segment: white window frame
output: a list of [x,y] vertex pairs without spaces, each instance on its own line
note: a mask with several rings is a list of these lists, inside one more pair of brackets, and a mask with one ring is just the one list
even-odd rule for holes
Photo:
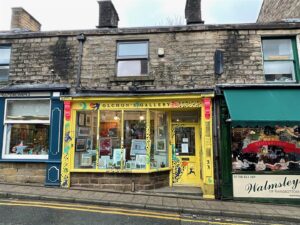
[[[0,79],[0,83],[1,81],[3,82],[8,81],[9,77],[10,62],[10,58],[9,61],[8,63],[0,63],[0,68],[2,68],[9,67],[7,68],[8,70],[7,79]],[[10,49],[10,56],[11,58],[11,45],[0,45],[0,50],[3,49]]]
[[[149,40],[121,40],[117,42],[116,59],[116,77],[134,77],[147,76],[149,73]],[[131,74],[125,75],[118,75],[118,68],[119,62],[124,61],[138,61],[147,60],[147,73],[142,73],[138,75],[129,75]],[[140,44],[138,43],[143,43],[147,44],[147,53],[144,55],[128,55],[120,56],[119,53],[119,46],[123,44]],[[142,65],[141,66],[142,68]]]
[[[49,125],[49,135],[50,133],[50,129],[51,109],[51,99],[49,98],[25,98],[21,99],[15,98],[10,98],[5,100],[4,121],[3,143],[2,150],[2,159],[17,159],[44,160],[48,160],[49,156],[49,152],[48,155],[19,155],[11,154],[7,153],[7,147],[6,149],[7,143],[7,124],[44,124]],[[7,102],[12,100],[17,101],[39,100],[48,100],[50,104],[49,107],[49,119],[47,120],[31,120],[27,121],[17,120],[8,120],[6,119],[7,111]],[[51,142],[50,144],[49,142],[49,148],[50,146]],[[49,136],[49,140],[50,142],[50,138]]]

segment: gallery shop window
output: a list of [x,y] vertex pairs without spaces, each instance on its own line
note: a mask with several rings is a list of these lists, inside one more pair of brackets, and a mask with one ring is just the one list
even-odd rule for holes
[[129,76],[136,76],[147,75],[148,71],[148,41],[134,41],[130,42],[120,41],[121,42],[117,42],[117,75],[118,77]]
[[300,172],[300,126],[282,126],[276,125],[272,126],[239,128],[233,128],[232,133],[232,170],[236,173],[244,171],[253,171],[256,173],[275,173],[295,171]]
[[77,111],[76,116],[76,128],[75,151],[75,159],[74,164],[75,162],[74,168],[96,168],[97,148],[97,133],[98,113],[95,111]]
[[273,82],[295,82],[297,77],[296,75],[297,71],[298,64],[297,60],[298,56],[297,55],[296,44],[295,39],[289,38],[284,38],[280,39],[262,39],[263,50],[264,68],[265,77],[266,81]]
[[9,71],[10,57],[11,51],[11,47],[6,45],[0,45],[0,81],[7,81],[8,79]]
[[48,159],[49,144],[50,110],[50,99],[7,99],[6,102],[4,125],[4,135],[3,158],[10,159]]
[[151,152],[150,163],[151,169],[154,169],[168,167],[168,134],[167,117],[167,113],[162,111],[150,111],[151,131]]

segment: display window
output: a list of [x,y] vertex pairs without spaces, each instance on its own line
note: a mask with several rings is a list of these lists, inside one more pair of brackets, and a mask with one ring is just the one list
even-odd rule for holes
[[49,143],[50,112],[50,99],[7,99],[6,102],[4,120],[4,141],[2,157],[5,159],[48,159]]
[[276,125],[278,126],[270,126],[250,128],[239,128],[237,127],[232,129],[232,168],[233,172],[251,171],[261,173],[267,172],[268,173],[277,173],[281,171],[289,172],[296,171],[300,171],[300,126],[289,127]]
[[169,166],[168,159],[168,130],[167,117],[167,113],[162,111],[151,111],[151,155],[150,159],[152,169],[164,168]]
[[[168,168],[168,138],[167,113],[162,111],[132,110],[101,110],[97,111],[76,111],[76,131],[74,169],[84,169],[88,168],[100,170],[140,170]],[[147,120],[148,115],[150,119]]]
[[74,162],[75,164],[75,168],[96,168],[97,148],[97,126],[98,116],[97,112],[91,111],[77,111],[76,116],[76,129],[75,152],[75,158]]

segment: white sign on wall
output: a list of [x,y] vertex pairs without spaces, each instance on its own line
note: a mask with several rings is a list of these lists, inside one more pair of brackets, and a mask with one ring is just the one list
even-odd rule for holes
[[260,198],[300,198],[300,175],[260,175],[234,174],[233,177],[233,193],[234,197],[253,198],[253,197]]

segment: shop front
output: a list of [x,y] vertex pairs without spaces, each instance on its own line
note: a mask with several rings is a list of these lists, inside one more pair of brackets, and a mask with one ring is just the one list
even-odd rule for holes
[[60,100],[60,95],[68,91],[68,87],[60,86],[62,85],[54,86],[35,85],[17,86],[18,85],[0,90],[0,139],[0,164],[1,182],[12,183],[26,183],[55,186],[59,186],[60,182],[61,146],[61,140],[63,116],[63,104]]
[[[223,180],[227,182],[227,186],[223,182],[223,197],[229,197],[231,190],[233,198],[241,198],[265,201],[296,202],[300,202],[300,103],[300,91],[294,88],[274,88],[246,89],[225,89],[224,94],[229,113],[228,117],[223,119],[222,132],[223,136],[221,153],[223,160]],[[223,140],[227,138],[231,141]]]
[[64,142],[63,149],[61,186],[66,187],[75,186],[126,191],[134,191],[156,189],[161,187],[177,185],[198,187],[202,189],[206,198],[214,198],[214,187],[212,141],[211,127],[212,123],[211,103],[213,94],[185,95],[122,97],[109,97],[105,96],[93,97],[64,97],[65,114],[64,123]]

